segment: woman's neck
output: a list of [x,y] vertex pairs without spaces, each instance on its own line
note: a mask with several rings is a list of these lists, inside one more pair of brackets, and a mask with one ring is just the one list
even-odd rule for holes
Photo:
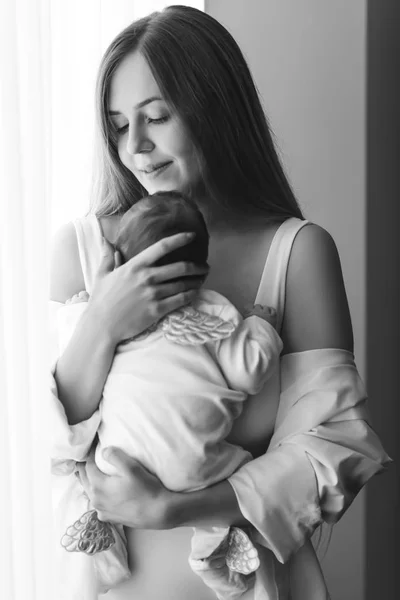
[[267,221],[267,216],[261,219],[259,215],[251,215],[251,208],[249,212],[239,212],[232,209],[218,206],[211,206],[207,203],[199,204],[198,205],[204,216],[209,233],[213,236],[219,236],[228,237],[259,230],[264,229]]

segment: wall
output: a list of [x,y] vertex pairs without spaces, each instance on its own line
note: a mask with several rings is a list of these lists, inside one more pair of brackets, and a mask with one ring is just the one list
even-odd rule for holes
[[[235,37],[248,60],[260,92],[292,183],[307,217],[325,227],[333,236],[339,249],[354,326],[356,360],[361,374],[365,379],[366,355],[366,336],[364,323],[366,319],[366,164],[365,160],[366,8],[365,0],[336,0],[332,2],[317,0],[209,0],[206,4],[206,11],[223,23]],[[336,527],[323,567],[333,600],[365,600],[365,495],[363,491]]]
[[399,429],[400,422],[399,413],[400,318],[400,237],[399,233],[400,213],[399,209],[400,193],[400,37],[399,33],[400,17],[400,3],[396,0],[369,0],[368,5],[368,67],[367,90],[367,229],[368,242],[367,263],[367,293],[368,303],[367,354],[368,386],[371,399],[371,411],[374,425],[385,440],[385,447],[395,463],[385,477],[375,478],[367,488],[367,525],[366,576],[367,600],[383,599],[392,600],[400,598],[400,589],[398,571],[400,563],[399,541],[400,533],[400,503],[398,465],[400,460]]

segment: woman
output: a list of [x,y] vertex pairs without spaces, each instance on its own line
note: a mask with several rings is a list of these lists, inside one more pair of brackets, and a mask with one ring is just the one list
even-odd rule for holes
[[262,393],[250,399],[228,438],[258,456],[227,480],[201,491],[185,494],[171,493],[140,465],[115,452],[105,457],[119,468],[121,476],[104,477],[90,459],[81,475],[88,493],[102,520],[128,525],[132,578],[106,596],[110,600],[139,599],[209,600],[216,597],[206,573],[215,556],[202,557],[192,566],[199,578],[187,566],[189,527],[252,525],[256,531],[262,565],[256,573],[255,586],[245,598],[282,600],[288,598],[315,600],[329,597],[309,538],[322,521],[336,522],[368,479],[389,459],[365,419],[365,393],[354,364],[352,326],[335,242],[323,228],[305,221],[278,159],[254,84],[241,52],[229,33],[209,15],[187,7],[171,7],[133,23],[112,42],[101,63],[97,87],[97,105],[101,175],[93,214],[61,229],[54,245],[51,292],[53,302],[63,302],[86,287],[92,298],[84,319],[57,363],[55,374],[57,456],[61,457],[62,438],[98,425],[101,394],[117,343],[141,332],[166,313],[192,300],[205,272],[193,264],[177,263],[168,267],[152,267],[159,257],[189,241],[183,234],[155,244],[121,267],[112,249],[121,215],[144,194],[176,189],[193,197],[205,216],[211,237],[209,259],[212,268],[206,286],[224,295],[242,312],[245,306],[256,302],[277,308],[278,328],[284,344],[280,374],[268,382]]

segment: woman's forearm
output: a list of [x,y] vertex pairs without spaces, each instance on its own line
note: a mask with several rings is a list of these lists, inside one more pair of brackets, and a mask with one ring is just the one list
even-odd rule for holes
[[100,326],[96,316],[88,310],[83,314],[73,335],[63,354],[58,360],[55,375],[59,398],[65,409],[69,424],[72,425],[87,419],[92,415],[99,405],[105,382],[115,353],[115,344],[105,330]]
[[219,483],[199,491],[184,493],[172,493],[170,499],[167,521],[170,528],[189,526],[191,527],[214,526],[216,527],[243,526],[249,525],[249,523],[241,513],[235,493],[229,482],[226,480]]

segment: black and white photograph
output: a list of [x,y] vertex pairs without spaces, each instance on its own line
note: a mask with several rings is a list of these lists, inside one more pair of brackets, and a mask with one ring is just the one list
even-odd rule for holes
[[400,596],[399,394],[400,343],[400,3],[395,0],[191,0],[179,3],[162,0],[0,0],[0,454],[1,492],[0,597],[5,600],[397,600]]

